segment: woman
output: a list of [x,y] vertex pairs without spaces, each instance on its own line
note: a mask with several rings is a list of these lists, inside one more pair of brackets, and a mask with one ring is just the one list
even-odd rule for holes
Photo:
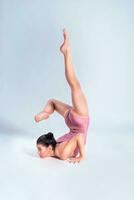
[[[65,65],[65,73],[66,79],[70,87],[71,91],[72,102],[73,106],[69,105],[58,100],[53,98],[48,100],[47,103],[43,109],[39,114],[35,115],[35,121],[38,122],[44,119],[48,119],[51,114],[55,111],[57,111],[60,115],[64,117],[66,125],[69,127],[70,131],[62,136],[55,140],[53,133],[49,132],[46,134],[42,135],[38,138],[36,146],[37,146],[38,151],[39,155],[41,158],[48,157],[56,157],[60,159],[64,160],[68,159],[69,162],[79,162],[84,159],[85,154],[84,149],[85,151],[84,147],[86,143],[86,139],[89,122],[89,116],[88,105],[86,99],[86,98],[83,92],[79,81],[76,76],[74,69],[74,66],[72,62],[71,51],[69,41],[69,36],[68,32],[64,29],[63,30],[64,41],[63,43],[60,47],[60,51],[63,53]],[[79,156],[76,155],[79,153]]]

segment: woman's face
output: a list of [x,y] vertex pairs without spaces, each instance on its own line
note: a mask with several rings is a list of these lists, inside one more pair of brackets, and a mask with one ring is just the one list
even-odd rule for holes
[[42,158],[50,156],[49,155],[49,148],[45,146],[42,145],[42,144],[38,144],[36,145],[37,147],[39,156]]

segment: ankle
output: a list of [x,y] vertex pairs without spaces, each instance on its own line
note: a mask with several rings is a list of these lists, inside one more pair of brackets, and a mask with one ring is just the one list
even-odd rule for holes
[[67,47],[64,53],[63,52],[64,56],[68,56],[66,55],[70,54],[71,50],[70,47]]

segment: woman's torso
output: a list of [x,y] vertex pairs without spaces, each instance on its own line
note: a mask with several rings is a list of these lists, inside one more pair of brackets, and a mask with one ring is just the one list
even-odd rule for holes
[[77,147],[74,137],[70,140],[66,141],[57,143],[56,148],[56,154],[60,159],[62,152],[63,152],[66,145],[71,142],[71,143],[75,144],[72,146],[70,143],[70,148],[71,148],[70,152],[71,152],[69,156],[70,157],[72,157],[74,154],[74,152]]
[[[74,136],[78,134],[79,133],[83,133],[84,137],[84,144],[86,144],[86,140],[87,132],[89,124],[89,116],[81,116],[77,114],[74,113],[72,109],[68,109],[66,112],[64,117],[66,125],[69,127],[70,131],[67,133],[63,135],[57,139],[57,148],[60,153],[59,154],[63,151],[66,144],[71,140],[73,143],[73,140]],[[78,146],[74,145],[71,152],[70,157],[72,156],[76,156],[79,152]],[[74,144],[76,144],[75,142]]]

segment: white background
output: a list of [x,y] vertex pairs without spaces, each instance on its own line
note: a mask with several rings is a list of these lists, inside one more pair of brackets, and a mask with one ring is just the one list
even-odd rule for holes
[[[109,1],[89,0],[77,0],[60,1],[45,0],[33,1],[1,0],[0,5],[0,116],[0,131],[1,135],[0,140],[1,157],[0,174],[0,199],[4,200],[11,199],[35,200],[46,199],[104,199],[133,199],[132,186],[134,183],[134,151],[133,144],[134,122],[134,94],[133,90],[134,82],[134,59],[133,55],[134,49],[134,4],[132,0],[125,1],[113,0]],[[63,41],[62,29],[65,27],[69,32],[73,61],[76,73],[88,100],[91,120],[88,132],[86,151],[87,158],[83,163],[73,166],[69,163],[53,159],[43,160],[39,159],[36,154],[35,144],[36,140],[41,134],[49,131],[53,132],[56,138],[68,131],[63,119],[59,114],[55,113],[46,121],[43,121],[38,124],[34,122],[34,115],[40,112],[49,98],[56,98],[66,103],[71,104],[70,88],[65,78],[64,69],[64,60],[59,48]]]

